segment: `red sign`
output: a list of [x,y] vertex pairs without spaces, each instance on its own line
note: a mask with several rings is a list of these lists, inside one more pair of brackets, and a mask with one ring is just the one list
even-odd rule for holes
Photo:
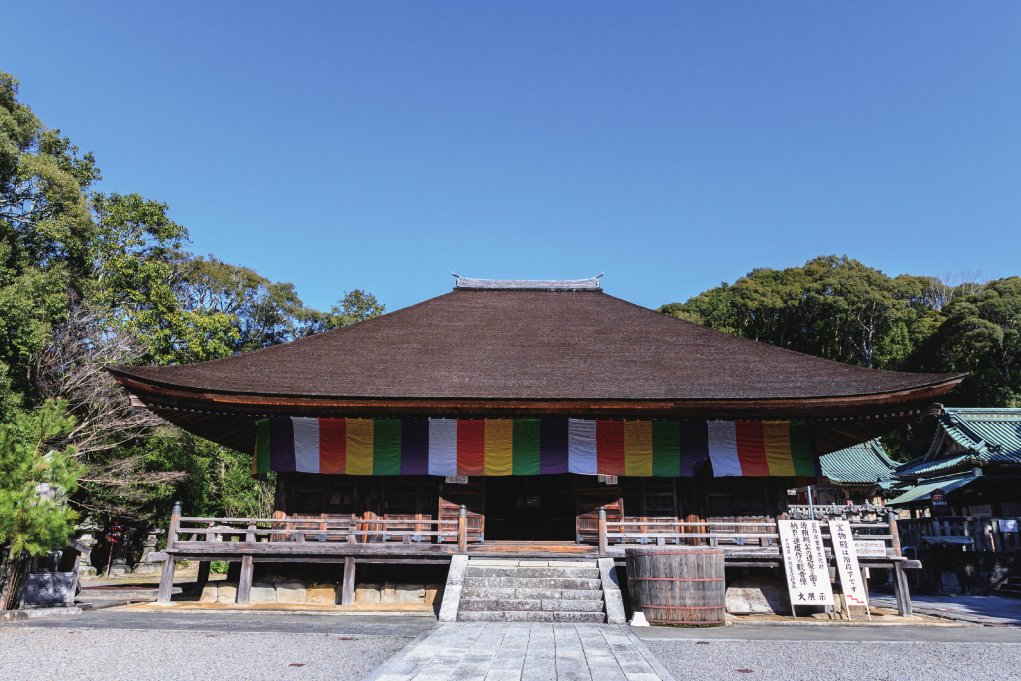
[[105,536],[107,543],[112,544],[110,545],[119,544],[123,539],[124,529],[122,524],[115,519],[111,524]]

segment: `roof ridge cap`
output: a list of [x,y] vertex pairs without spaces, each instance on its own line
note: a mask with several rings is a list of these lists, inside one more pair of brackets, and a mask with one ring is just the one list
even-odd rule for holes
[[602,273],[596,276],[580,279],[497,279],[464,277],[455,273],[456,281],[454,289],[481,290],[541,290],[558,291],[601,290],[600,278],[604,275]]

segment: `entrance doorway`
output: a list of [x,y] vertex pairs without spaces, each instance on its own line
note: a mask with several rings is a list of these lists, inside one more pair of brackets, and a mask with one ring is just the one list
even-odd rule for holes
[[485,477],[485,498],[486,540],[576,541],[574,490],[569,475],[547,475],[540,476]]

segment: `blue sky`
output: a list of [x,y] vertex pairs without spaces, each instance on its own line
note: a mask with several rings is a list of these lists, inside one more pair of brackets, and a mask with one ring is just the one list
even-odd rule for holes
[[980,272],[985,279],[1021,273],[1021,2],[916,2],[817,3],[385,2],[18,3],[5,8],[0,67],[22,79],[22,97],[42,119],[97,155],[107,191],[136,192],[170,203],[173,217],[190,229],[194,251],[252,267],[270,278],[294,282],[307,303],[326,308],[347,289],[368,288],[393,310],[450,289],[452,269],[470,277],[584,277],[604,271],[607,291],[649,307],[683,299],[759,266],[790,267],[819,254],[849,254],[890,274]]

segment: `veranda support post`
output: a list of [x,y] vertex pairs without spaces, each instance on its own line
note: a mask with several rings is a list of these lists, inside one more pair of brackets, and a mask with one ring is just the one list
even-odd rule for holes
[[170,552],[176,542],[182,514],[181,502],[177,501],[173,506],[168,529],[166,550],[167,548],[168,554],[163,564],[157,598],[157,603],[164,604],[170,602],[172,597],[176,558]]
[[236,594],[236,603],[244,605],[248,604],[250,600],[254,568],[253,563],[253,559],[251,555],[242,556],[240,576]]
[[342,584],[341,605],[352,605],[355,601],[355,590],[356,584],[355,580],[356,568],[354,556],[348,556],[344,558],[343,567]]
[[467,554],[467,513],[465,505],[461,505],[460,509],[459,509],[457,530],[458,534],[458,553],[463,554]]
[[208,582],[210,571],[210,561],[205,560],[203,561],[199,561],[198,566],[198,574],[197,574],[195,590],[199,594],[201,594]]
[[[912,616],[913,612],[908,581],[900,560],[896,560],[893,565],[895,598],[899,616]],[[889,511],[888,516],[889,533],[891,537],[891,547],[897,559],[902,557],[897,517],[896,511]]]
[[598,511],[597,531],[598,537],[598,553],[601,557],[606,555],[608,550],[607,525],[607,519],[605,507],[600,507]]

